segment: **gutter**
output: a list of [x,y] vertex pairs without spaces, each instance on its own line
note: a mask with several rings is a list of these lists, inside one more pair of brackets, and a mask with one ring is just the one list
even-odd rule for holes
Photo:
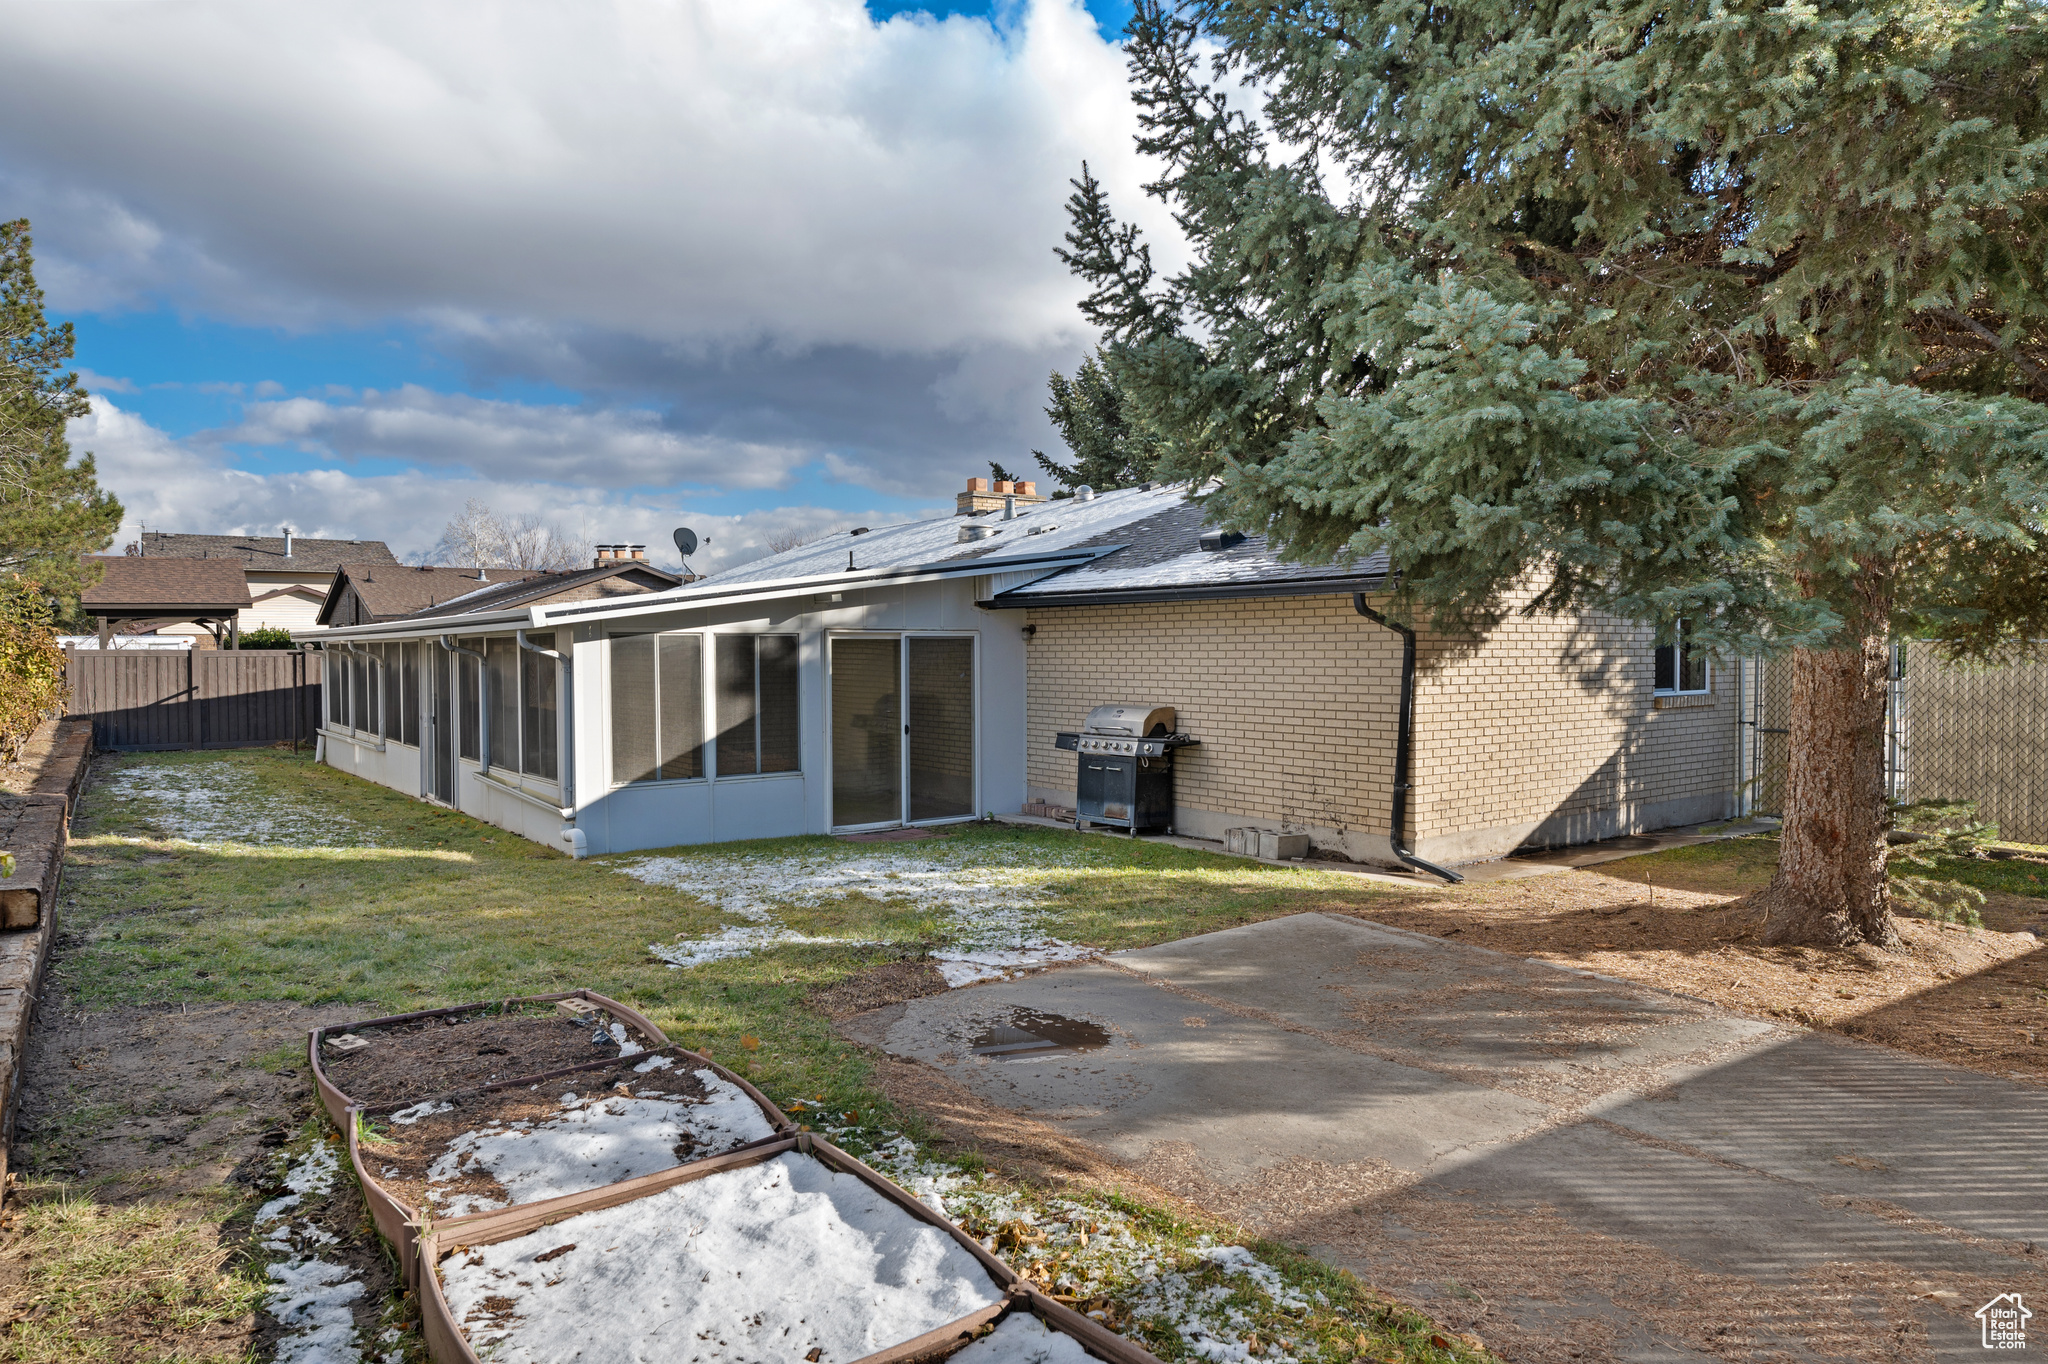
[[[480,775],[488,779],[491,768],[491,751],[489,721],[490,713],[488,690],[488,670],[482,651],[451,644],[449,634],[441,634],[439,638],[440,647],[453,654],[467,654],[479,660],[479,753]],[[459,712],[459,665],[452,685],[457,695]]]
[[1061,592],[1043,592],[1015,589],[976,604],[986,609],[1011,609],[1136,604],[1163,604],[1176,602],[1298,596],[1316,596],[1384,590],[1388,581],[1387,573],[1318,579],[1280,579],[1257,582],[1180,586],[1153,586]]
[[1392,851],[1401,862],[1454,884],[1464,881],[1461,875],[1421,859],[1403,847],[1412,758],[1413,699],[1416,660],[1416,638],[1414,629],[1397,623],[1366,606],[1364,591],[1353,593],[1353,605],[1357,613],[1383,627],[1397,632],[1402,638],[1402,664],[1394,778],[1389,835]]

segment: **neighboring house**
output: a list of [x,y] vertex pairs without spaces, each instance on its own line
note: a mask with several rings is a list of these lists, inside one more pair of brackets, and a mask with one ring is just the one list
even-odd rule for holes
[[319,626],[374,624],[428,612],[469,611],[544,602],[599,600],[670,589],[692,579],[657,568],[643,559],[598,558],[591,568],[558,572],[494,568],[369,565],[343,564],[314,618]]
[[[315,628],[316,617],[341,564],[398,564],[384,542],[377,540],[328,540],[297,537],[288,533],[274,537],[183,534],[144,531],[137,544],[138,557],[145,559],[187,559],[236,562],[245,572],[251,603],[237,621],[243,632],[266,627],[299,631]],[[197,623],[171,623],[160,627],[158,634],[200,634]]]
[[[1358,611],[1384,602],[1384,563],[1310,567],[1281,563],[1261,541],[1206,532],[1183,487],[1147,487],[838,535],[693,583],[631,599],[556,603],[475,597],[434,607],[429,615],[334,630],[333,644],[380,647],[388,714],[374,706],[328,728],[327,762],[452,805],[540,841],[595,852],[965,819],[1038,801],[1072,804],[1077,758],[1054,741],[1107,701],[1171,705],[1199,745],[1178,754],[1174,827],[1202,837],[1245,825],[1309,833],[1319,848],[1388,863],[1402,661],[1401,637]],[[1731,814],[1737,782],[1734,676],[1619,619],[1514,616],[1482,641],[1420,632],[1407,845],[1428,860],[1452,863],[1498,856],[1522,844],[1572,842]]]
[[157,623],[190,627],[180,633],[203,634],[218,648],[238,645],[241,614],[253,604],[241,565],[227,559],[144,558],[127,556],[88,556],[86,563],[101,568],[99,580],[81,594],[81,613],[97,619],[99,648],[109,648],[115,631],[137,624]]

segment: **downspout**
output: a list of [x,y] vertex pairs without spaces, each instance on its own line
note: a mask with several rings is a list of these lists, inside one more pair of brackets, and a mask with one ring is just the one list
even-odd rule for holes
[[515,639],[521,649],[553,660],[560,665],[562,732],[562,749],[560,767],[561,811],[567,823],[561,832],[562,839],[569,845],[572,859],[580,859],[587,855],[587,836],[576,825],[577,814],[575,792],[575,720],[573,659],[558,651],[542,648],[530,642],[524,629],[515,630]]
[[[454,654],[466,654],[479,659],[479,749],[480,775],[489,776],[491,761],[491,751],[489,725],[490,709],[488,693],[488,671],[482,651],[449,643],[451,636],[444,634],[438,637],[440,645],[444,650]],[[452,684],[458,703],[457,726],[459,732],[459,664]]]
[[1403,863],[1436,876],[1451,884],[1460,883],[1465,879],[1459,874],[1421,859],[1403,847],[1411,771],[1414,681],[1416,662],[1416,638],[1413,628],[1396,623],[1367,606],[1364,592],[1353,593],[1353,605],[1358,614],[1400,635],[1402,639],[1402,661],[1394,778],[1391,805],[1389,840],[1394,855]]

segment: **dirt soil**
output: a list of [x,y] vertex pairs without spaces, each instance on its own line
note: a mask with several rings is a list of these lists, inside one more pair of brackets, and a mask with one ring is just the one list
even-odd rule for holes
[[[340,1021],[338,1011],[277,1003],[76,1011],[53,984],[41,1005],[28,1050],[13,1152],[21,1175],[36,1182],[32,1197],[70,1197],[84,1192],[103,1205],[159,1202],[222,1186],[246,1191],[237,1211],[204,1231],[222,1262],[250,1249],[250,1220],[258,1203],[285,1191],[275,1183],[278,1151],[316,1112],[313,1090],[296,1061],[279,1062],[313,1027]],[[134,1357],[182,1358],[266,1350],[277,1325],[254,1314],[232,1329],[195,1332],[174,1317],[138,1311],[121,1332]],[[302,1213],[341,1238],[327,1254],[353,1264],[366,1288],[356,1308],[359,1326],[370,1328],[396,1283],[383,1256],[354,1229],[368,1216],[352,1181],[338,1178],[330,1196]],[[0,1220],[0,1321],[30,1321],[39,1310],[24,1281],[26,1246],[12,1218]]]
[[[364,1159],[381,1188],[409,1207],[419,1210],[433,1194],[442,1202],[455,1195],[493,1198],[501,1207],[511,1202],[497,1180],[466,1165],[454,1180],[429,1180],[429,1170],[455,1139],[490,1124],[543,1123],[566,1111],[561,1099],[564,1087],[573,1082],[574,1092],[589,1097],[615,1090],[643,1098],[664,1097],[683,1105],[703,1102],[709,1096],[706,1087],[688,1067],[692,1053],[671,1051],[679,1060],[677,1068],[637,1074],[633,1068],[647,1058],[637,1055],[612,1066],[567,1077],[543,1092],[514,1088],[454,1097],[452,1111],[429,1115],[409,1124],[398,1124],[381,1115],[365,1120],[376,1138],[364,1146]],[[680,1138],[674,1149],[677,1163],[714,1155],[739,1143],[703,1144],[687,1130],[687,1117],[680,1113],[675,1118]]]
[[[331,1034],[323,1046],[322,1067],[329,1082],[357,1101],[369,1105],[403,1103],[547,1073],[618,1055],[619,1045],[606,1030],[617,1021],[604,1011],[582,1020],[561,1017],[551,1004],[522,1006],[509,1015],[492,1012],[423,1019],[390,1027],[355,1029],[355,1034],[370,1042],[369,1047],[338,1053]],[[642,1051],[656,1047],[658,1041],[623,1023]]]
[[11,763],[4,761],[4,755],[0,755],[0,794],[23,795],[32,788],[56,740],[59,726],[58,718],[53,717],[46,720],[33,732],[16,761]]
[[927,960],[887,964],[871,969],[827,987],[811,990],[806,1001],[835,1022],[881,1007],[943,993],[949,988],[937,967]]
[[1765,947],[1759,941],[1760,918],[1743,897],[1763,883],[1755,868],[1660,866],[1647,873],[1636,858],[1585,869],[1386,898],[1367,908],[1338,904],[1317,907],[1506,953],[1564,964],[1681,993],[1751,1016],[1830,1030],[1976,1070],[2035,1083],[2048,1083],[2048,954],[2038,933],[2047,934],[2048,902],[1987,892],[1982,930],[1902,918],[1900,949]]

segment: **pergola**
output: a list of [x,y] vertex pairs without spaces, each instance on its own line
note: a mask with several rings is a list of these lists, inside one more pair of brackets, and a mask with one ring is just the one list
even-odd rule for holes
[[97,619],[101,649],[108,648],[113,629],[128,622],[151,621],[166,623],[190,621],[205,626],[220,648],[239,648],[239,613],[253,605],[242,564],[236,560],[103,556],[86,561],[103,569],[101,579],[81,596],[81,611]]

